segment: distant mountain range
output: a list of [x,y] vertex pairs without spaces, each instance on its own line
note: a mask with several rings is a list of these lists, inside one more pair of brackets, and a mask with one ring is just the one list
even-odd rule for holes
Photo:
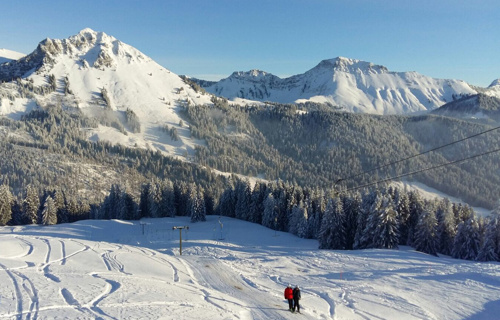
[[[342,57],[338,57],[334,59],[324,60],[307,72],[283,79],[269,73],[258,70],[253,70],[246,72],[235,72],[228,77],[217,82],[197,81],[201,86],[211,93],[231,99],[239,98],[251,100],[287,103],[297,103],[309,101],[331,104],[340,107],[345,111],[378,114],[400,114],[432,110],[459,98],[478,93],[478,89],[461,80],[445,79],[436,79],[422,75],[416,72],[390,72],[386,67],[363,61]],[[500,97],[500,90],[484,90],[491,94]],[[498,86],[498,81],[491,84],[490,88]]]

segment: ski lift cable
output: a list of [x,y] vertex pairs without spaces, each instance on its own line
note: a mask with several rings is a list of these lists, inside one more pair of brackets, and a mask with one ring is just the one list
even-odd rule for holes
[[447,166],[453,164],[455,164],[469,160],[482,156],[494,153],[500,151],[500,148],[465,158],[449,162],[439,165],[407,173],[392,177],[381,180],[367,184],[344,190],[345,192],[359,189],[385,182],[392,181],[392,180],[404,177],[423,172]]
[[426,154],[443,148],[457,143],[462,142],[467,140],[490,132],[495,130],[500,129],[500,126],[493,128],[473,135],[454,141],[428,150],[396,161],[388,163],[351,176],[345,178],[341,178],[336,181],[334,185],[335,186],[342,181],[349,180],[383,168],[414,158],[418,156]]

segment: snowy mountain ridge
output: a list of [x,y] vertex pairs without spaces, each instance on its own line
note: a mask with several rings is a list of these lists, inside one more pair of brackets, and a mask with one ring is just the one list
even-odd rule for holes
[[262,101],[269,101],[283,103],[299,103],[309,101],[332,104],[341,107],[346,111],[379,114],[400,114],[431,110],[457,98],[477,93],[475,89],[463,81],[450,79],[436,79],[422,75],[416,72],[392,72],[383,66],[364,61],[342,57],[320,61],[318,65],[302,74],[295,75],[284,79],[263,71],[235,72],[230,76],[217,82],[199,82],[209,92],[231,99],[241,98]]
[[25,54],[2,48],[0,48],[0,64],[2,64],[6,62],[9,62],[13,60],[17,60],[25,56]]
[[[78,107],[89,116],[101,119],[106,116],[108,122],[118,123],[123,129],[102,126],[89,132],[89,139],[94,140],[105,140],[124,145],[157,150],[163,153],[183,158],[193,153],[194,146],[203,142],[192,140],[187,125],[181,126],[182,121],[177,109],[185,104],[210,104],[210,95],[196,92],[177,75],[166,69],[138,50],[105,33],[87,28],[66,39],[44,39],[32,53],[18,60],[8,62],[0,65],[0,80],[11,81],[0,88],[0,115],[15,118],[36,107],[62,103],[67,106]],[[132,112],[139,123],[140,130],[129,130],[125,118],[125,112]],[[53,92],[39,90],[32,94],[25,94],[22,88],[27,87],[39,88],[47,85],[49,77],[53,77],[52,84]],[[176,139],[172,139],[165,131],[166,126],[177,129]]]

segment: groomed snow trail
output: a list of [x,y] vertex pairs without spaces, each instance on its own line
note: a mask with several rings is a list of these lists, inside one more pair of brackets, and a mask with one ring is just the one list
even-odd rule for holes
[[[192,223],[185,217],[146,220],[149,224],[144,235],[139,221],[89,221],[53,226],[32,226],[0,227],[0,319],[177,319],[239,319],[243,320],[292,319],[336,319],[438,320],[488,320],[496,318],[500,309],[500,264],[476,262],[429,256],[405,247],[395,250],[334,251],[317,249],[318,241],[301,239],[286,233],[276,232],[255,224],[228,218],[208,216],[205,223]],[[302,292],[301,315],[290,314],[282,293],[287,284],[300,285]],[[183,234],[183,256],[179,255],[179,232],[171,226],[189,225],[189,233]]]
[[[212,289],[221,292],[225,293],[232,297],[231,301],[225,301],[225,303],[233,303],[238,305],[246,310],[240,314],[242,319],[287,319],[289,312],[283,298],[275,297],[267,291],[259,289],[255,284],[247,280],[245,276],[234,271],[223,262],[215,258],[210,257],[188,256],[184,256],[185,262],[191,267],[193,274],[193,278],[197,279],[197,283],[204,288],[205,297],[206,301],[218,302],[210,294],[207,289]],[[281,299],[284,303],[279,303]]]

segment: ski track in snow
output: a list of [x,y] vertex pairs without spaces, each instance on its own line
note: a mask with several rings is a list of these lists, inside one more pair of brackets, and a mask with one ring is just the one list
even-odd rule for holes
[[[0,266],[6,273],[11,280],[14,287],[15,296],[16,300],[16,319],[22,319],[23,309],[23,301],[22,294],[20,289],[19,284],[13,273],[4,265],[0,263]],[[6,284],[1,284],[4,285]]]
[[[483,264],[444,258],[436,258],[410,251],[371,250],[352,252],[323,251],[295,248],[295,244],[282,245],[279,238],[268,238],[278,244],[266,248],[262,239],[257,245],[244,242],[224,242],[193,238],[186,240],[184,255],[174,255],[176,247],[175,236],[168,244],[147,242],[152,248],[137,246],[143,241],[117,236],[123,243],[106,242],[106,236],[96,241],[87,239],[57,238],[39,231],[39,235],[10,234],[1,234],[0,242],[17,240],[20,246],[12,248],[5,257],[0,257],[0,272],[6,282],[0,285],[0,318],[23,319],[51,318],[57,315],[66,318],[120,319],[126,317],[156,318],[172,314],[174,318],[190,317],[203,320],[209,313],[212,318],[229,319],[289,319],[296,316],[306,319],[350,319],[357,320],[380,319],[491,319],[500,297],[499,264]],[[291,315],[283,298],[283,290],[288,283],[302,285],[302,315]],[[434,288],[442,288],[441,301],[444,306],[432,306],[438,296]]]
[[23,279],[22,286],[28,296],[30,300],[29,312],[27,314],[26,319],[36,319],[39,311],[39,301],[37,291],[33,283],[28,277],[21,273],[17,271],[12,271],[12,273]]
[[[198,279],[199,283],[202,287],[209,287],[218,291],[228,293],[237,301],[224,300],[225,303],[229,302],[240,306],[248,310],[250,316],[249,319],[287,319],[282,314],[285,309],[285,305],[280,305],[274,304],[269,301],[276,301],[275,299],[269,300],[269,290],[263,290],[248,278],[237,274],[218,259],[210,258],[199,258],[194,256],[184,261],[191,267],[192,277]],[[205,299],[217,306],[218,306],[213,300],[221,298],[214,298],[207,290],[203,289],[205,295]],[[203,274],[198,271],[203,269]]]

